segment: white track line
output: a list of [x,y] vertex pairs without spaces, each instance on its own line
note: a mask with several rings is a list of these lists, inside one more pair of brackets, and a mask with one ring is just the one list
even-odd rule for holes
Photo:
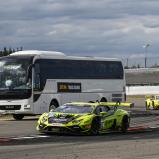
[[34,135],[32,136],[25,136],[12,138],[12,139],[17,140],[28,139],[41,138],[47,138],[51,136],[39,135]]

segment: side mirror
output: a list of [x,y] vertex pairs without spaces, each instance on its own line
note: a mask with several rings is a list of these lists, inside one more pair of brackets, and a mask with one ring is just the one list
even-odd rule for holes
[[107,115],[109,113],[105,112],[100,112],[100,115],[103,116]]

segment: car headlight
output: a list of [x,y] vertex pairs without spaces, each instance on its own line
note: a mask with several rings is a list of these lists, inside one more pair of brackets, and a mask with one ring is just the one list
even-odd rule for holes
[[83,119],[78,120],[76,119],[71,122],[74,124],[79,124]]
[[40,120],[44,123],[47,121],[47,117],[45,116]]

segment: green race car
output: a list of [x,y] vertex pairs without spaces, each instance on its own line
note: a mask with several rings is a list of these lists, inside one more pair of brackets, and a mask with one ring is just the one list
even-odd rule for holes
[[46,133],[51,133],[49,132],[56,133],[81,133],[97,135],[97,134],[110,130],[119,130],[123,132],[126,132],[129,127],[130,121],[130,114],[125,110],[118,108],[120,106],[133,106],[133,104],[131,103],[124,103],[106,102],[86,103],[78,102],[74,102],[72,103],[68,103],[61,106],[53,110],[52,110],[48,113],[43,113],[40,117],[37,124],[37,129],[39,132]]
[[159,108],[159,95],[148,95],[146,96],[145,97],[145,102],[146,110],[151,110],[149,109],[158,110]]

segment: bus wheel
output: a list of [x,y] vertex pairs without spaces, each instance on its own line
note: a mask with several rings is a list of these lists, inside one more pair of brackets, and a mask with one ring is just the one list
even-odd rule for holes
[[107,102],[107,99],[103,97],[100,101],[101,102]]
[[24,115],[20,114],[13,114],[13,118],[16,120],[22,120],[24,117]]
[[53,101],[50,103],[49,110],[50,111],[58,107],[58,103],[55,101]]

